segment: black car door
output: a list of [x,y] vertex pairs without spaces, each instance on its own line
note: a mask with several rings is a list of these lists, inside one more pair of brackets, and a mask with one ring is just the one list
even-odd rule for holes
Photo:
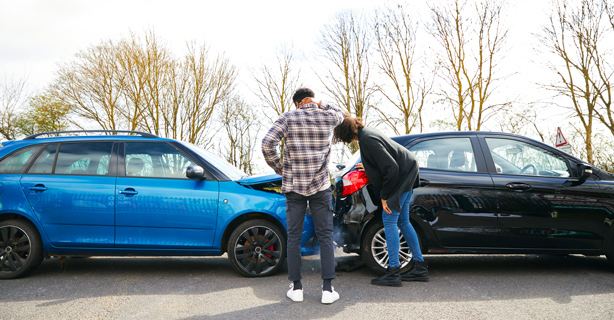
[[572,181],[577,181],[577,174],[570,158],[551,147],[515,136],[485,135],[480,139],[494,184],[497,196],[499,218],[498,225],[500,232],[499,247],[506,248],[592,249],[601,249],[604,227],[605,211],[598,205],[600,195],[599,188],[593,178],[579,184]]
[[444,247],[496,247],[498,242],[496,204],[493,183],[491,178],[487,171],[483,157],[475,134],[457,135],[432,138],[420,140],[410,145],[409,149],[416,157],[420,165],[420,177],[423,187],[414,189],[411,213],[419,216],[418,221],[425,221],[429,224],[422,227],[425,233],[429,233],[426,238],[431,239],[435,238],[438,243],[434,244]]

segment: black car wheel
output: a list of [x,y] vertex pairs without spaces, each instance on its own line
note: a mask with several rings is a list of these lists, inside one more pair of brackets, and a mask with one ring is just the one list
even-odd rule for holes
[[286,243],[284,233],[277,226],[270,222],[265,220],[249,220],[238,226],[232,233],[229,239],[227,250],[230,261],[233,267],[240,273],[245,276],[252,277],[262,277],[274,274],[282,265],[285,259],[286,251],[285,247]]
[[0,279],[13,279],[23,276],[37,268],[41,263],[43,259],[43,255],[42,242],[36,228],[28,222],[17,220],[0,221]]
[[[385,233],[383,222],[380,220],[367,227],[361,246],[361,255],[366,265],[373,270],[381,274],[385,273],[389,259]],[[412,256],[413,256],[405,239],[399,230],[400,243],[399,252],[399,261],[401,269],[401,272],[406,272],[411,268]]]

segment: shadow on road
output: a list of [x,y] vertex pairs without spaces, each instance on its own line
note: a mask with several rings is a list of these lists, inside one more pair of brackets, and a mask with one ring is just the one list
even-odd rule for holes
[[[305,304],[319,304],[321,279],[318,258],[304,259],[303,265],[305,300],[302,304],[293,303],[284,297],[288,282],[285,268],[277,275],[265,278],[244,278],[235,273],[225,257],[161,257],[119,258],[55,259],[46,260],[34,274],[25,278],[0,282],[0,302],[23,301],[41,301],[38,307],[60,306],[67,301],[108,296],[167,296],[186,295],[212,300],[228,301],[228,308],[206,316],[213,319],[250,318],[261,316],[278,318],[283,315],[295,315],[300,318],[325,318],[335,314],[354,304],[384,302],[389,303],[500,300],[547,298],[562,304],[569,303],[572,296],[614,293],[614,279],[611,267],[604,257],[532,255],[459,255],[447,256],[429,255],[424,258],[429,261],[431,281],[427,283],[405,283],[401,289],[371,286],[369,280],[377,275],[366,268],[359,268],[351,272],[339,271],[333,285],[341,294],[341,300],[333,305],[316,308],[305,308]],[[348,255],[337,258],[339,265],[350,266],[361,261],[356,256]],[[257,300],[256,305],[240,305],[251,296]]]

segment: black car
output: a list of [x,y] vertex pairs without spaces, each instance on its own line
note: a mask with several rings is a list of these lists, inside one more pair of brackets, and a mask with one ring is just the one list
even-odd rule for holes
[[[613,244],[614,234],[614,174],[599,169],[569,154],[540,142],[518,135],[490,132],[452,132],[405,135],[391,138],[415,154],[420,166],[420,187],[413,190],[410,213],[410,220],[417,232],[423,253],[435,254],[455,253],[513,253],[606,255],[610,261],[614,260]],[[335,175],[334,207],[335,241],[343,246],[345,252],[360,254],[368,267],[380,272],[384,271],[388,261],[379,194],[364,173],[356,170],[355,166],[360,160],[358,151]],[[405,240],[401,237],[400,260],[403,272],[410,267],[412,255]]]

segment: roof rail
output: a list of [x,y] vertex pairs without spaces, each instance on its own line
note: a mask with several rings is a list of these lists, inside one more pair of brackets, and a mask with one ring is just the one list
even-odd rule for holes
[[138,131],[124,130],[74,130],[72,131],[59,131],[49,132],[34,134],[23,139],[25,140],[34,139],[40,136],[45,135],[57,134],[72,133],[90,133],[94,132],[98,133],[102,132],[107,133],[130,133],[142,136],[148,138],[155,138],[159,137],[153,134]]

